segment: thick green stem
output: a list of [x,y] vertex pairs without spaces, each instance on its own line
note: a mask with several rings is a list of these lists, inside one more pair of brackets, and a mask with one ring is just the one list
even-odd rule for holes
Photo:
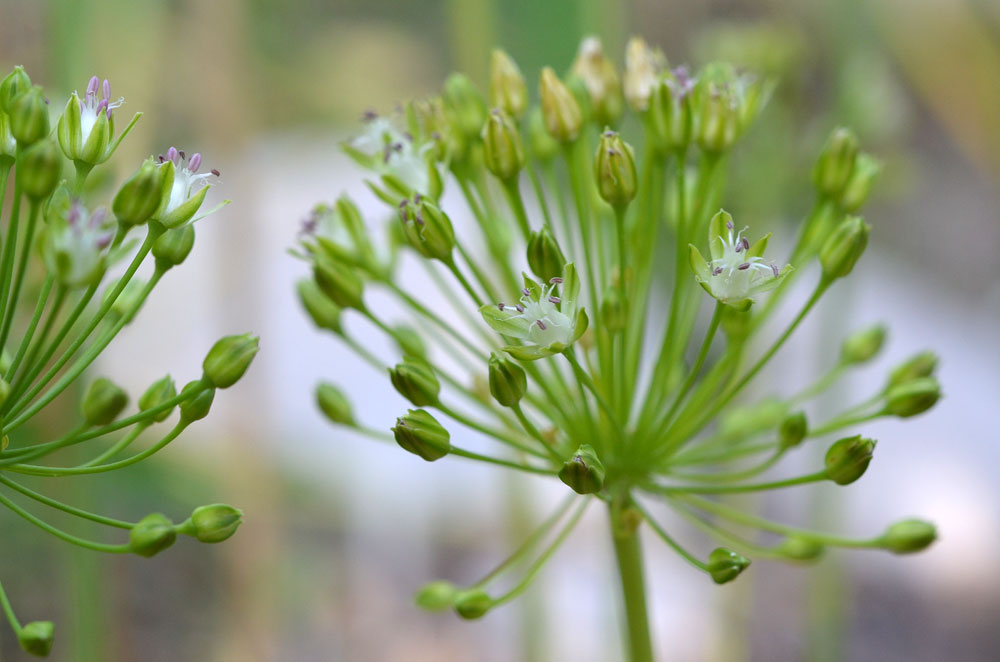
[[621,584],[628,638],[627,659],[633,662],[653,662],[653,656],[646,601],[643,563],[639,536],[637,530],[633,530],[626,524],[621,521],[621,511],[613,504],[610,511],[611,532]]

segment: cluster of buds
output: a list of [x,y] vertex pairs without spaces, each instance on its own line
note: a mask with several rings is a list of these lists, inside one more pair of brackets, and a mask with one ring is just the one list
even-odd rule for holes
[[[135,411],[129,412],[130,395],[108,377],[95,378],[83,390],[77,423],[58,437],[40,442],[28,429],[40,418],[53,419],[48,405],[78,385],[90,367],[135,315],[167,271],[182,263],[193,248],[197,216],[218,170],[202,171],[202,157],[171,148],[162,156],[148,159],[116,192],[109,206],[91,206],[85,193],[91,171],[109,160],[140,117],[137,113],[122,131],[116,134],[114,113],[125,101],[111,98],[109,81],[92,77],[83,95],[72,94],[54,128],[50,124],[49,102],[20,66],[0,81],[0,209],[3,231],[0,271],[0,504],[30,523],[67,542],[96,551],[151,556],[169,547],[180,533],[211,544],[230,538],[241,522],[241,511],[221,503],[197,508],[188,519],[176,525],[163,514],[151,514],[134,523],[100,515],[57,500],[19,482],[22,475],[56,478],[104,473],[135,464],[165,448],[190,425],[208,415],[216,390],[230,387],[242,377],[257,351],[257,338],[245,334],[220,339],[205,356],[202,375],[178,390],[170,375],[156,381],[137,398]],[[45,656],[52,647],[54,626],[45,620],[21,624],[0,585],[0,604],[24,651]],[[56,509],[98,525],[126,531],[125,541],[115,543],[80,537],[50,524],[36,509]],[[143,282],[135,275],[147,260],[154,262],[151,278]],[[126,263],[120,277],[107,277],[115,263]],[[67,163],[72,164],[75,175],[64,180]]]
[[[721,208],[724,162],[766,104],[773,83],[727,64],[711,64],[698,71],[674,66],[639,38],[629,42],[621,75],[595,38],[587,38],[565,79],[549,67],[540,71],[537,104],[532,107],[526,79],[507,53],[493,52],[488,101],[461,75],[449,77],[441,96],[408,103],[394,118],[369,118],[369,131],[346,147],[376,176],[367,183],[391,210],[388,247],[375,251],[355,206],[344,198],[307,220],[298,252],[314,273],[298,285],[303,305],[318,327],[330,331],[378,371],[388,371],[392,387],[414,406],[386,433],[355,418],[346,392],[326,382],[317,389],[318,405],[331,422],[397,445],[428,463],[459,457],[560,480],[571,492],[526,543],[484,579],[464,587],[434,581],[418,593],[417,604],[476,619],[522,592],[593,501],[608,505],[630,621],[644,617],[638,530],[645,526],[717,584],[733,581],[755,557],[797,562],[817,559],[829,547],[871,547],[901,554],[921,550],[935,540],[934,526],[914,520],[895,525],[879,536],[859,541],[792,527],[730,507],[717,495],[783,489],[824,481],[846,486],[863,476],[877,444],[854,429],[879,416],[908,417],[928,410],[939,398],[933,355],[923,354],[896,369],[881,392],[824,422],[811,424],[802,408],[853,367],[869,363],[884,344],[885,328],[869,328],[847,339],[831,372],[800,391],[754,400],[750,386],[833,284],[850,274],[866,248],[869,226],[858,215],[879,168],[846,130],[835,131],[814,169],[818,201],[786,260],[767,255],[770,234],[752,241],[750,230]],[[694,553],[656,521],[660,506],[667,505],[718,542],[716,548]],[[803,476],[760,478],[795,450],[826,440],[826,463]],[[399,357],[379,358],[340,322],[349,308],[395,342]],[[796,280],[815,278],[812,293],[774,338],[762,334]],[[439,289],[412,293],[393,274],[398,254],[410,248]],[[478,225],[477,237],[458,234],[441,205],[444,184],[457,187]],[[365,301],[370,287],[396,298],[410,319],[392,321]],[[529,568],[512,589],[497,595],[489,589],[522,560]],[[632,659],[649,659],[643,626],[629,627]],[[496,446],[492,453],[468,451],[466,435],[483,435]],[[646,318],[663,307],[669,313],[660,325]],[[736,533],[748,526],[776,540]],[[457,318],[443,312],[438,300],[452,304]],[[711,321],[699,324],[703,308],[712,308]],[[639,121],[628,125],[622,117],[630,109]],[[660,254],[664,233],[673,249]]]

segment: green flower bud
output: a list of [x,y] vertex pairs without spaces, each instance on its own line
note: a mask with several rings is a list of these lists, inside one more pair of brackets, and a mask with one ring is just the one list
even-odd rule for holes
[[821,544],[813,540],[799,536],[793,535],[784,539],[779,545],[774,548],[774,551],[791,560],[805,562],[817,560],[825,552],[825,547]]
[[859,149],[857,138],[852,131],[843,127],[837,127],[830,135],[814,167],[812,175],[814,185],[821,194],[837,198],[844,190],[854,170]]
[[126,392],[107,378],[101,377],[90,384],[83,397],[81,404],[81,412],[89,426],[102,426],[113,422],[128,404],[128,396]]
[[492,106],[502,109],[507,115],[519,119],[523,114],[527,106],[527,91],[524,78],[518,66],[508,54],[499,49],[494,49],[491,54],[490,73],[490,101]]
[[579,135],[583,125],[583,121],[581,108],[566,84],[561,81],[550,67],[544,67],[541,73],[540,86],[541,105],[545,126],[549,134],[557,141],[561,143],[569,143],[575,141]]
[[799,411],[786,416],[779,427],[779,446],[783,450],[798,446],[806,436],[808,429],[808,423],[804,412]]
[[215,387],[224,389],[236,383],[245,373],[259,349],[259,338],[250,334],[242,334],[225,337],[216,342],[207,355],[203,362],[203,368],[205,379]]
[[559,152],[560,145],[551,135],[546,128],[545,119],[540,107],[536,107],[529,113],[527,130],[529,150],[532,157],[542,163],[546,163],[552,160]]
[[594,160],[594,171],[598,190],[603,200],[616,209],[625,209],[635,197],[637,190],[637,176],[632,147],[622,140],[618,133],[606,129],[601,138]]
[[427,357],[427,348],[420,334],[414,328],[401,324],[393,326],[393,337],[397,345],[405,358],[409,358],[426,361]]
[[593,494],[598,492],[603,488],[605,476],[605,469],[592,446],[588,444],[582,444],[571,458],[564,463],[558,474],[561,481],[579,494]]
[[63,160],[58,148],[52,140],[40,140],[26,149],[23,153],[19,167],[23,189],[26,195],[36,201],[48,197],[57,187],[62,177]]
[[467,620],[473,620],[478,619],[485,615],[494,605],[493,599],[484,591],[480,589],[466,589],[458,592],[454,599],[454,608],[458,615]]
[[460,593],[461,589],[449,582],[440,580],[427,583],[418,591],[415,597],[415,603],[418,607],[430,611],[442,611],[454,607],[457,595]]
[[820,251],[819,257],[823,272],[823,277],[830,280],[847,276],[851,271],[866,248],[870,227],[859,217],[853,216],[843,220],[825,242]]
[[643,39],[638,37],[632,37],[627,44],[625,58],[626,62],[623,85],[625,97],[632,109],[638,113],[646,111],[649,106],[651,93],[662,73],[667,67],[667,61],[660,49],[651,49]]
[[649,99],[648,127],[655,139],[658,148],[662,151],[681,151],[686,149],[692,139],[693,123],[691,93],[694,83],[684,67],[679,67],[658,81],[652,89]]
[[[145,411],[156,407],[175,398],[177,394],[174,380],[168,375],[151,384],[138,400],[138,404],[140,411]],[[173,406],[153,416],[152,420],[156,422],[161,422],[167,419],[173,411]]]
[[166,516],[154,512],[140,520],[131,530],[129,536],[129,549],[132,553],[149,558],[171,546],[176,541],[176,531],[174,525]]
[[196,508],[189,519],[178,527],[181,532],[191,536],[204,543],[217,543],[225,541],[233,535],[242,522],[242,511],[226,504],[213,504]]
[[392,429],[396,441],[403,449],[415,454],[429,462],[435,461],[447,455],[450,450],[450,436],[448,432],[431,414],[421,409],[411,410],[403,417],[397,419],[397,423]]
[[11,389],[9,382],[1,377],[0,378],[0,408],[4,404],[9,396]]
[[872,458],[876,443],[874,440],[857,436],[840,439],[831,446],[825,456],[825,465],[827,478],[840,485],[846,485],[854,482],[864,474]]
[[427,259],[437,259],[447,264],[452,258],[452,251],[455,245],[455,235],[450,219],[439,207],[424,197],[418,195],[412,200],[406,200],[399,206],[399,214],[405,236],[412,247]]
[[24,70],[22,66],[15,66],[13,70],[0,82],[0,111],[6,113],[10,113],[15,99],[26,92],[31,88],[31,82],[29,77]]
[[527,245],[527,260],[532,272],[546,282],[561,276],[566,263],[566,259],[553,234],[547,227],[543,226],[540,230],[532,232]]
[[744,569],[750,565],[750,560],[727,548],[720,547],[711,552],[708,559],[708,571],[715,583],[720,584],[724,584],[729,582],[736,578]]
[[195,238],[195,233],[193,225],[188,224],[167,230],[157,238],[152,247],[152,251],[157,269],[164,271],[181,264],[193,249]]
[[892,415],[904,418],[914,416],[922,413],[934,406],[941,396],[940,385],[935,377],[919,377],[893,387],[887,392],[885,412]]
[[527,380],[525,371],[518,365],[512,361],[493,353],[488,362],[489,384],[490,392],[494,398],[503,407],[513,407],[520,401],[527,389]]
[[880,539],[880,543],[882,547],[897,554],[904,554],[922,551],[931,545],[937,538],[936,527],[931,523],[916,519],[909,519],[894,524],[889,527]]
[[484,161],[487,168],[491,173],[503,181],[515,179],[524,165],[525,159],[520,133],[511,118],[499,109],[494,109],[489,114],[481,134],[484,150]]
[[616,287],[609,287],[605,292],[600,310],[603,324],[607,331],[614,334],[620,332],[625,328],[627,321],[627,302],[621,300],[619,289]]
[[714,88],[707,80],[705,84],[706,90],[699,93],[699,103],[693,110],[696,121],[697,131],[695,136],[701,148],[707,152],[720,153],[730,148],[739,136],[740,128],[740,115],[734,100],[728,92],[728,87]]
[[482,128],[486,118],[486,105],[480,93],[467,77],[459,73],[453,73],[446,79],[443,90],[443,100],[454,119],[458,129],[467,139],[475,139]]
[[887,390],[915,379],[931,376],[937,367],[938,359],[937,355],[930,351],[926,351],[917,354],[898,365],[891,371],[887,386]]
[[20,647],[26,652],[37,657],[47,657],[50,653],[54,638],[54,626],[52,622],[46,621],[35,621],[25,624],[17,633]]
[[11,103],[9,113],[10,129],[12,134],[22,148],[30,145],[47,136],[49,131],[49,114],[48,103],[44,97],[40,87],[36,86],[15,98]]
[[351,426],[355,426],[356,422],[354,418],[350,401],[340,389],[331,383],[323,382],[316,387],[316,401],[319,408],[330,421],[336,424]]
[[841,194],[840,205],[843,210],[849,213],[856,213],[869,199],[872,188],[882,169],[881,163],[869,154],[863,152],[858,154],[851,174]]
[[572,74],[582,81],[588,94],[593,111],[594,118],[599,125],[616,125],[623,115],[625,102],[620,79],[611,60],[605,55],[600,40],[596,37],[587,37],[582,41],[572,68]]
[[207,387],[200,379],[189,383],[181,390],[181,395],[191,395],[191,397],[181,402],[180,409],[181,422],[187,424],[205,418],[209,413],[215,394],[215,388]]
[[0,112],[0,164],[13,166],[17,150],[17,143],[10,131],[9,118],[5,113]]
[[159,209],[165,192],[169,193],[172,186],[173,167],[159,166],[159,168],[150,157],[141,166],[121,187],[113,199],[112,210],[119,223],[127,228],[145,224]]
[[340,321],[341,310],[319,287],[314,280],[302,279],[297,282],[297,290],[302,305],[318,328],[329,330],[338,335],[342,333],[342,327]]
[[315,282],[321,291],[335,304],[341,308],[353,308],[364,311],[363,294],[364,284],[355,269],[343,263],[326,259],[320,259],[315,262],[313,272]]
[[856,332],[847,337],[841,347],[840,360],[843,365],[854,365],[866,363],[876,356],[884,344],[887,332],[886,326],[880,324]]
[[389,370],[390,379],[395,389],[417,407],[436,405],[439,401],[440,384],[431,367],[421,362],[405,360]]

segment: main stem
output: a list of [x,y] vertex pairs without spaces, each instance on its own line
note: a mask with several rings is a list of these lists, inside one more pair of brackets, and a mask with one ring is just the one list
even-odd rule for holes
[[647,612],[642,554],[638,530],[630,527],[621,521],[621,509],[612,504],[610,511],[611,533],[621,582],[628,636],[628,659],[632,662],[650,662],[654,660]]

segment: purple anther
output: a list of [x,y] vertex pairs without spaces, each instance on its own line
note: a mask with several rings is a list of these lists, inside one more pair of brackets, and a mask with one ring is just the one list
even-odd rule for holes
[[202,160],[200,153],[194,153],[189,161],[188,168],[191,173],[196,173],[199,168],[201,164]]
[[177,165],[179,155],[178,151],[175,147],[171,146],[167,151],[167,159],[173,162]]
[[74,226],[79,222],[80,208],[78,203],[74,203],[69,212],[66,219],[68,224],[71,226]]
[[158,159],[160,163],[164,163],[165,162],[165,158],[162,154],[158,156]]
[[98,238],[96,245],[98,249],[102,250],[109,246],[113,237],[111,233],[106,233]]
[[549,281],[550,284],[561,284],[564,282],[562,277],[552,277]]
[[109,101],[106,99],[104,99],[98,103],[96,110],[96,114],[98,115],[102,112],[110,110],[109,105]]
[[774,264],[773,263],[770,265],[773,273],[776,278],[779,276],[780,271],[778,267]]
[[726,224],[727,229],[731,230],[734,229],[734,225],[733,225],[732,221],[727,221]]
[[414,200],[413,198],[415,204],[419,204],[421,202],[422,198],[421,194],[417,193],[415,193],[414,198]]
[[743,246],[742,241],[738,243],[737,244],[735,248],[735,252],[738,253],[742,252],[744,250]]
[[721,267],[717,267],[717,268],[713,270],[712,275],[715,276],[719,275],[723,272],[723,268]]
[[403,133],[404,138],[408,141],[412,143],[414,140],[413,135],[409,132],[408,131]]
[[187,158],[186,154],[184,150],[178,150],[178,154],[179,154],[181,159],[183,160],[187,160]]
[[750,263],[749,262],[745,262],[737,267],[738,270],[746,270],[750,267]]
[[99,78],[95,75],[89,80],[86,90],[86,94],[88,97],[91,96],[96,95],[98,88],[100,84]]
[[741,242],[742,245],[745,250],[749,250],[750,246],[749,242],[746,237],[742,237]]
[[524,313],[525,310],[524,307],[519,304],[518,303],[515,307],[518,312],[520,313]]
[[617,135],[615,131],[611,130],[608,130],[603,133],[604,137],[611,138],[615,137]]
[[524,296],[530,296],[530,290],[527,288],[523,288],[521,291]]
[[546,330],[547,326],[540,319],[536,321],[536,323],[540,329],[545,330]]
[[426,224],[425,223],[420,212],[418,211],[415,216],[416,221],[420,226],[424,226]]
[[211,174],[217,177],[220,177],[221,175],[220,171],[217,169],[214,168],[210,170]]
[[373,121],[378,118],[378,114],[373,110],[369,109],[364,111],[361,118],[363,122],[369,122]]
[[497,304],[497,306],[500,311],[503,311],[505,307],[506,304],[502,302],[501,302]]
[[102,86],[103,95],[105,99],[110,99],[111,95],[109,79],[104,79]]
[[553,296],[548,296],[548,301],[554,304],[557,304],[561,303],[561,299],[559,297]]

